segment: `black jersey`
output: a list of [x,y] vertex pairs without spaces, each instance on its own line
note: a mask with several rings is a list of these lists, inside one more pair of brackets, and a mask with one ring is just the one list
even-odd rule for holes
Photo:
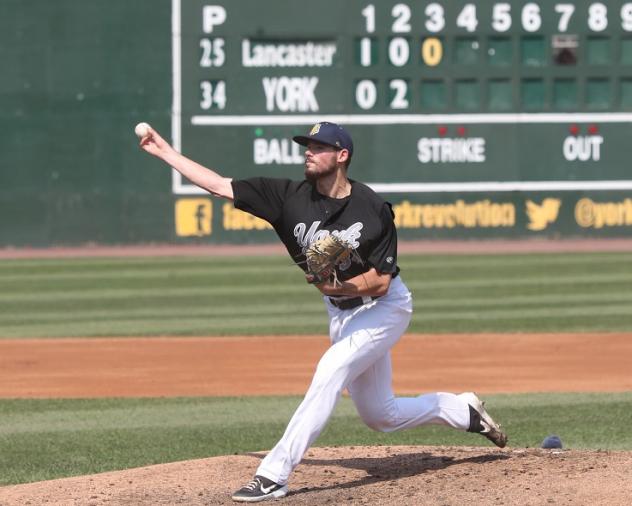
[[397,264],[397,238],[391,206],[364,184],[351,180],[351,192],[349,196],[341,199],[331,198],[320,194],[312,183],[306,180],[300,181],[266,178],[253,178],[232,181],[235,207],[268,221],[273,227],[294,261],[306,271],[305,250],[312,242],[330,234],[338,235],[350,243],[358,254],[337,267],[339,280],[347,280],[374,268],[380,273],[391,273],[394,277],[399,271]]

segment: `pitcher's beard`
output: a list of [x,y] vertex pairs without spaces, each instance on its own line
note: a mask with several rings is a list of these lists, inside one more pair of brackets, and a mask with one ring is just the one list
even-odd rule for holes
[[314,183],[323,178],[327,177],[336,172],[337,168],[335,165],[322,172],[318,172],[310,171],[307,167],[304,172],[305,179],[310,182]]
[[313,183],[317,182],[318,178],[318,174],[313,173],[306,170],[304,174],[305,174],[305,179],[309,182]]

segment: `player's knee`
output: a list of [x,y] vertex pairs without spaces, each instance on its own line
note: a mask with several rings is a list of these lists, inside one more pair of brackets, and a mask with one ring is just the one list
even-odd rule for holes
[[398,425],[394,417],[388,413],[382,411],[369,414],[360,415],[367,426],[373,430],[386,433],[395,431],[398,429]]
[[382,420],[376,421],[374,420],[366,424],[368,427],[375,431],[386,433],[395,432],[398,428],[398,426],[389,420]]

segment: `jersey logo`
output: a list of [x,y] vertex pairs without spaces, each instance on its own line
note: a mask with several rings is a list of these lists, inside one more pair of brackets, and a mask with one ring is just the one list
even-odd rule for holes
[[[297,223],[293,232],[298,244],[304,254],[311,243],[321,239],[331,234],[340,238],[349,243],[355,251],[360,245],[358,240],[361,236],[361,231],[363,228],[363,223],[357,222],[346,229],[330,231],[326,230],[317,230],[322,221],[314,221],[308,229],[306,223]],[[350,267],[353,255],[351,255],[348,259],[339,265],[338,267],[342,272]]]

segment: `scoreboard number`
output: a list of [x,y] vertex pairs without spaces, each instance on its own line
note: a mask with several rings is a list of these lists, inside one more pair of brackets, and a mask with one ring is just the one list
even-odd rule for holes
[[362,110],[368,110],[373,108],[377,100],[377,88],[374,82],[370,80],[361,80],[356,84],[355,97],[356,103]]
[[445,13],[444,8],[440,4],[436,3],[431,3],[426,7],[425,12],[427,19],[425,23],[425,27],[429,32],[434,33],[440,32],[445,26]]
[[372,45],[370,37],[363,37],[360,41],[360,63],[362,67],[367,67],[372,65]]
[[200,108],[204,110],[208,110],[214,107],[221,110],[225,108],[227,100],[226,99],[226,88],[225,81],[221,80],[217,81],[202,80],[200,84],[201,95]]
[[365,19],[365,28],[368,33],[375,33],[375,9],[374,5],[370,4],[361,11],[361,13]]
[[392,11],[392,15],[395,19],[392,26],[392,33],[409,33],[411,30],[410,20],[411,18],[411,11],[409,6],[405,4],[398,4],[393,7]]
[[588,12],[588,27],[592,30],[596,32],[600,32],[605,30],[608,26],[607,13],[607,8],[604,4],[600,3],[595,3],[590,5]]
[[622,6],[621,11],[622,28],[626,31],[632,31],[632,3],[627,3]]
[[523,8],[521,17],[523,29],[528,32],[535,32],[540,29],[542,22],[539,5],[532,3],[527,3]]
[[459,27],[464,29],[469,32],[473,32],[477,29],[478,22],[476,14],[476,6],[473,4],[466,4],[458,16],[456,20],[456,25]]
[[494,4],[492,14],[492,25],[493,29],[499,32],[504,32],[508,31],[511,27],[512,23],[511,12],[511,8],[510,4],[506,3],[498,3]]
[[566,32],[571,18],[575,10],[575,6],[572,4],[555,4],[555,10],[560,16],[558,24],[558,31],[562,33]]
[[397,67],[405,66],[408,63],[410,55],[410,49],[408,41],[402,37],[395,37],[390,41],[388,50],[388,54],[390,63]]
[[200,60],[200,66],[204,68],[213,67],[221,67],[225,62],[224,39],[220,38],[214,39],[202,38],[200,41],[200,47],[202,50],[202,54]]
[[393,97],[390,103],[390,107],[393,109],[407,109],[409,106],[409,102],[407,97],[408,91],[408,85],[406,81],[402,79],[395,79],[390,81],[389,86],[390,90],[394,93]]
[[432,67],[438,65],[442,61],[443,55],[443,46],[441,42],[438,38],[434,37],[429,37],[424,40],[421,47],[421,54],[423,62],[428,66]]

